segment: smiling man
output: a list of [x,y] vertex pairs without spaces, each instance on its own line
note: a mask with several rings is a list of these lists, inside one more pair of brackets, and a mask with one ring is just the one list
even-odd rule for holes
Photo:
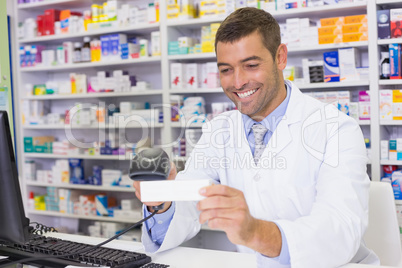
[[[169,179],[185,180],[200,179],[212,179],[217,184],[199,190],[205,198],[198,202],[166,202],[165,209],[144,225],[142,240],[148,252],[162,251],[177,246],[196,235],[200,229],[200,224],[207,223],[210,228],[223,230],[240,251],[255,253],[259,267],[336,267],[350,262],[370,264],[379,264],[377,256],[370,250],[366,248],[362,239],[368,223],[368,199],[369,179],[366,173],[367,158],[362,134],[359,126],[353,119],[341,113],[331,105],[326,105],[301,93],[299,89],[289,81],[284,80],[282,72],[287,63],[287,47],[281,43],[279,25],[269,13],[255,8],[243,8],[236,11],[226,18],[217,32],[215,46],[222,87],[225,93],[237,106],[238,110],[225,113],[211,121],[203,129],[203,134],[186,165],[186,169],[178,174],[172,169]],[[215,160],[228,159],[220,168],[216,168]],[[149,215],[152,204],[144,204],[144,214]],[[140,199],[140,186],[135,182],[136,194]],[[201,155],[206,159],[201,166],[197,161]]]

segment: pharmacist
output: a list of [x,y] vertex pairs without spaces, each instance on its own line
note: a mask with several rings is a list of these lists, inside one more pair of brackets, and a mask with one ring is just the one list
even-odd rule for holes
[[[343,114],[331,105],[326,105],[301,93],[299,89],[289,81],[284,81],[282,72],[287,65],[287,48],[281,42],[279,25],[270,14],[256,8],[244,8],[234,11],[221,25],[216,36],[216,52],[221,84],[226,95],[234,102],[238,109],[219,116],[203,127],[203,135],[191,155],[184,171],[176,174],[174,167],[169,178],[178,180],[211,179],[218,184],[201,189],[200,193],[207,198],[197,202],[166,202],[165,209],[144,224],[142,240],[147,252],[159,252],[178,246],[198,233],[202,224],[207,222],[210,228],[224,230],[230,241],[238,246],[239,251],[256,253],[258,267],[335,267],[348,263],[380,264],[378,258],[370,249],[366,248],[362,239],[368,224],[368,205],[369,179],[366,173],[367,158],[363,137],[359,126],[354,119]],[[140,198],[140,185],[135,181],[136,195]],[[144,207],[145,214],[149,215],[150,207]]]

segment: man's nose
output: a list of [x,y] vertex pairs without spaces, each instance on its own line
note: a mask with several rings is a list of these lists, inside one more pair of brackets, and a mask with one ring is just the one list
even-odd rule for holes
[[234,72],[234,87],[239,90],[243,88],[248,82],[248,80],[244,71],[240,69],[239,69]]

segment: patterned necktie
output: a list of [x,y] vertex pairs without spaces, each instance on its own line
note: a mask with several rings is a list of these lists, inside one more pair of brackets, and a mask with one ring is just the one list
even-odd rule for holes
[[255,164],[258,164],[260,158],[266,146],[264,143],[264,136],[267,131],[267,130],[263,125],[259,124],[254,124],[252,127],[253,135],[254,133],[255,145],[254,158]]

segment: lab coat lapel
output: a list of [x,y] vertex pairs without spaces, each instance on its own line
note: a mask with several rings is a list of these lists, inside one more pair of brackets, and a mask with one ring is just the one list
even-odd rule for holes
[[299,122],[303,113],[303,95],[300,91],[294,84],[289,81],[285,81],[291,89],[291,94],[288,105],[287,109],[284,116],[278,125],[273,133],[271,138],[268,143],[263,154],[264,157],[269,157],[270,160],[275,157],[284,149],[291,143],[292,139],[291,128],[293,123]]
[[279,123],[267,145],[263,154],[268,157],[273,158],[277,155],[292,141],[292,137],[290,132],[288,123],[286,119],[287,118],[283,118],[280,123]]

